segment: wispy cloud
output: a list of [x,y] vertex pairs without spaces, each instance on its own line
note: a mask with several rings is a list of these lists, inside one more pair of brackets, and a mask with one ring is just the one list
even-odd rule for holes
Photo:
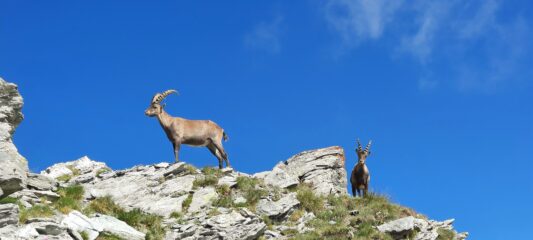
[[327,2],[325,9],[325,13],[326,19],[333,29],[339,33],[344,44],[351,46],[368,39],[377,39],[381,37],[387,25],[393,18],[402,1],[372,0],[332,0]]
[[284,19],[280,16],[276,16],[274,19],[268,22],[262,22],[254,26],[253,30],[249,33],[245,35],[244,42],[245,46],[251,49],[266,52],[270,54],[278,54],[281,50],[280,36],[282,31],[281,32],[281,27]]
[[[477,1],[443,0],[429,1],[417,0],[403,5],[401,1],[371,0],[332,0],[324,5],[326,23],[341,37],[343,46],[348,44],[352,47],[343,49],[348,52],[364,41],[378,41],[385,37],[394,45],[391,49],[391,54],[414,57],[422,73],[418,82],[419,89],[424,90],[433,89],[446,84],[452,84],[457,90],[490,92],[508,83],[532,76],[533,70],[526,66],[533,60],[530,53],[532,46],[528,43],[533,41],[533,35],[527,21],[518,14],[508,14],[503,22],[499,17],[499,11],[503,2],[497,0]],[[441,74],[445,68],[446,77]]]

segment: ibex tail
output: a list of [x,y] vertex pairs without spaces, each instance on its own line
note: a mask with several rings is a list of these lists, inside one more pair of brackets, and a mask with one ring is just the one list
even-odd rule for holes
[[229,139],[228,134],[227,136],[226,132],[223,132],[223,140],[226,141]]

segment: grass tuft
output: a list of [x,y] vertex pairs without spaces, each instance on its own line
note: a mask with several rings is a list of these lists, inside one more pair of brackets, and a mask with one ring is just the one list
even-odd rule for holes
[[7,204],[11,203],[14,204],[18,202],[18,199],[11,197],[5,197],[1,199],[0,200],[0,204]]
[[309,186],[304,184],[300,184],[297,189],[297,198],[301,205],[305,210],[309,212],[313,212],[317,216],[323,208],[324,204],[323,198],[319,196],[316,195]]
[[58,191],[60,198],[53,203],[54,207],[62,213],[66,214],[73,210],[81,210],[80,204],[81,200],[83,199],[84,191],[83,187],[80,185],[72,185],[72,186],[61,188]]
[[243,197],[246,198],[246,206],[253,210],[255,209],[255,206],[259,200],[267,194],[267,191],[266,191],[262,189],[258,188],[261,183],[260,179],[243,176],[239,176],[238,178],[237,176],[237,182],[236,187],[243,192]]
[[192,202],[193,196],[193,194],[189,194],[187,198],[182,202],[182,212],[187,212],[187,211],[189,207]]
[[104,168],[99,169],[96,173],[96,177],[100,177],[102,174],[107,173],[113,171],[109,168],[106,167]]
[[454,231],[452,230],[442,228],[438,228],[437,231],[438,235],[437,240],[451,240],[455,239],[456,235]]
[[20,205],[19,206],[20,211],[19,214],[19,223],[24,224],[28,219],[38,217],[47,217],[55,215],[53,209],[49,206],[48,205],[36,204],[29,208],[26,208]]

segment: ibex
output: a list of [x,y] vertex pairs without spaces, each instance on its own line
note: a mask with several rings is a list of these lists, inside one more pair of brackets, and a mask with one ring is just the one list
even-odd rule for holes
[[169,140],[173,145],[175,161],[179,162],[178,156],[181,144],[185,144],[193,146],[206,146],[212,154],[216,156],[219,162],[219,168],[223,168],[223,160],[225,161],[226,167],[230,167],[228,157],[222,145],[222,140],[226,141],[228,138],[224,130],[211,120],[190,120],[169,115],[164,109],[164,105],[161,105],[161,101],[166,98],[169,94],[176,93],[177,95],[177,90],[168,90],[162,93],[156,93],[152,99],[150,106],[146,109],[145,114],[150,117],[157,117],[161,126],[165,132]]
[[370,147],[372,142],[371,139],[364,150],[363,150],[358,138],[357,141],[358,146],[356,150],[357,155],[359,159],[357,164],[355,166],[352,171],[350,180],[352,185],[352,193],[354,197],[358,195],[362,197],[367,195],[368,188],[370,179],[370,173],[365,163],[367,158],[370,154]]

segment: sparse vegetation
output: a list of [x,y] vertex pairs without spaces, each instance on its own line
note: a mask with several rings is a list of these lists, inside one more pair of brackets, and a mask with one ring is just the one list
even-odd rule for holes
[[18,202],[18,199],[10,197],[5,197],[1,199],[0,200],[0,204],[6,204],[10,203],[14,204]]
[[[350,196],[335,196],[331,195],[324,197],[315,195],[309,186],[301,185],[296,188],[297,193],[297,197],[301,204],[300,211],[304,210],[315,213],[316,217],[308,223],[308,226],[314,228],[314,231],[306,233],[296,233],[291,239],[303,240],[312,239],[375,239],[392,240],[391,236],[387,234],[381,233],[374,227],[386,222],[410,215],[420,217],[413,211],[390,202],[388,197],[370,192],[365,198],[354,198]],[[290,222],[297,220],[299,214],[296,210],[289,218]],[[348,213],[356,209],[359,213],[353,216]]]
[[297,198],[304,209],[309,212],[313,212],[317,216],[323,208],[324,204],[323,205],[324,201],[322,197],[315,195],[315,194],[310,187],[310,186],[304,184],[300,184],[297,189]]
[[182,210],[183,212],[187,212],[188,209],[192,201],[193,195],[194,194],[189,194],[187,198],[182,202]]
[[24,224],[22,223],[26,223],[27,220],[31,218],[40,217],[48,217],[54,215],[54,211],[53,210],[50,206],[42,204],[36,204],[29,208],[26,208],[21,205],[19,205],[19,223]]
[[437,240],[451,240],[455,239],[456,235],[454,231],[448,229],[440,228],[436,230],[438,234]]
[[64,182],[68,182],[72,177],[73,176],[69,174],[65,174],[63,175],[62,175],[56,178],[57,181]]
[[214,176],[218,178],[220,178],[223,174],[223,173],[220,169],[212,167],[206,166],[208,167],[205,167],[201,170],[204,175],[209,176]]
[[196,174],[197,172],[197,168],[190,164],[185,164],[184,167],[186,171],[186,174]]
[[217,199],[213,202],[213,206],[221,207],[230,208],[234,206],[232,194],[231,189],[229,186],[224,184],[225,185],[218,186],[217,185],[216,190],[218,194],[218,199]]
[[80,236],[81,236],[83,240],[89,240],[89,235],[86,231],[82,231],[81,233],[80,231]]
[[247,202],[246,201],[246,206],[253,210],[255,209],[255,206],[260,199],[268,193],[264,190],[257,187],[260,185],[260,180],[255,178],[247,177],[243,176],[239,176],[238,178],[237,176],[237,189],[241,190],[243,194],[244,198],[246,198]]
[[108,215],[114,215],[118,214],[118,212],[122,211],[120,206],[119,206],[114,202],[110,196],[104,196],[106,197],[97,198],[90,202],[87,206],[83,211],[86,215],[89,215],[93,213],[100,213]]
[[103,232],[101,233],[100,233],[96,239],[97,240],[123,240],[123,239],[115,235]]
[[[146,239],[162,239],[164,235],[164,230],[161,224],[162,218],[159,216],[142,212],[140,209],[134,209],[130,211],[125,210],[115,203],[113,201],[110,196],[105,196],[107,197],[98,198],[90,202],[83,212],[90,213],[100,213],[116,217],[116,218],[125,222],[129,225],[141,231],[146,233]],[[115,239],[113,235],[109,235],[101,239]]]
[[96,177],[100,177],[102,173],[103,174],[109,172],[113,171],[109,168],[106,167],[104,168],[99,169],[96,173]]
[[203,176],[199,176],[194,180],[193,184],[193,188],[196,189],[200,187],[213,186],[217,184],[218,182],[218,177],[214,175],[201,175]]
[[80,201],[83,199],[84,191],[83,187],[80,185],[75,185],[67,187],[58,189],[58,193],[61,197],[53,203],[54,207],[62,213],[66,214],[73,210],[79,210],[81,209],[80,205]]

